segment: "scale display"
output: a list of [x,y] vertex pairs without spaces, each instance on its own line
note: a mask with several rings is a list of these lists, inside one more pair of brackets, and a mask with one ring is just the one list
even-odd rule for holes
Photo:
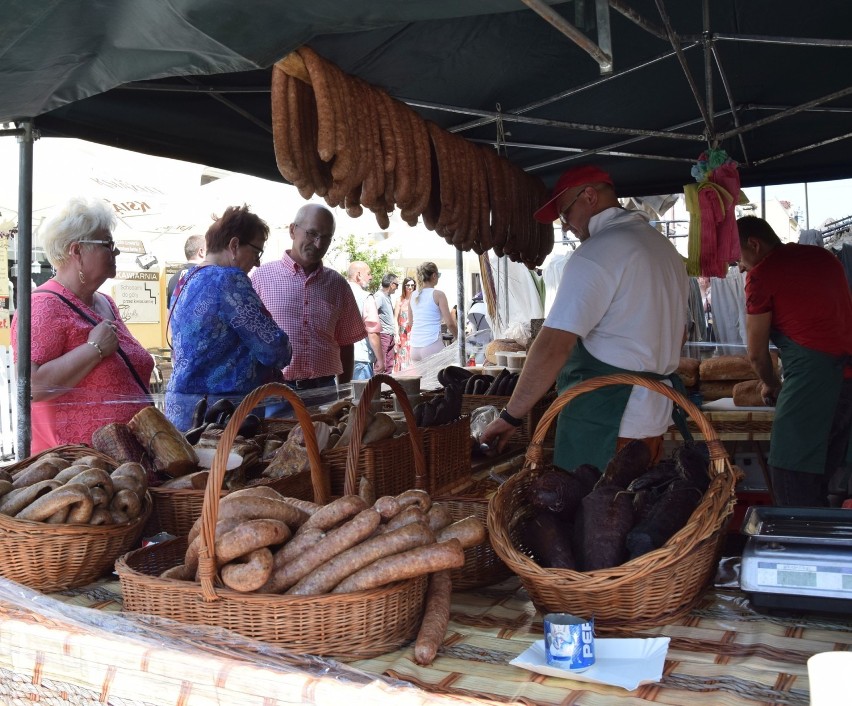
[[801,565],[767,561],[758,561],[756,575],[756,582],[758,586],[766,588],[803,588],[836,592],[846,592],[852,594],[852,566],[837,566],[813,564],[809,565]]

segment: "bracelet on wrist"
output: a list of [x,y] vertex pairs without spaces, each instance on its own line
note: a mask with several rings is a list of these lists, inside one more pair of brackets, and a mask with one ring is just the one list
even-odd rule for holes
[[104,355],[103,351],[97,342],[91,340],[86,342],[90,345],[96,349],[99,355],[99,359],[103,359]]
[[508,423],[514,427],[520,427],[523,423],[524,420],[513,416],[505,408],[499,413],[499,418]]

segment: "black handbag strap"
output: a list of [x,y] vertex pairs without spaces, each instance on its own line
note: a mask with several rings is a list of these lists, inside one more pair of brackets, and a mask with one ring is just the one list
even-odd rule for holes
[[[70,308],[82,317],[82,318],[93,326],[97,326],[97,322],[67,298],[58,292],[48,289],[39,289],[33,290],[33,293],[49,293],[54,295],[64,302]],[[143,391],[150,401],[150,392],[147,385],[144,384],[134,367],[123,350],[119,346],[116,351],[130,371],[139,387]]]

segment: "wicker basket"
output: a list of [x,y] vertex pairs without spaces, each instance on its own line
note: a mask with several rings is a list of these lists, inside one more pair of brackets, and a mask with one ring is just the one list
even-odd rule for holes
[[421,430],[426,463],[425,490],[434,495],[447,492],[471,479],[471,455],[470,416],[464,413],[460,418],[449,423],[433,427],[426,427]]
[[[205,489],[179,489],[164,487],[153,487],[149,489],[155,506],[146,532],[152,534],[163,531],[178,537],[188,535],[191,528],[201,514],[205,493]],[[277,479],[259,478],[251,481],[247,486],[267,486],[288,497],[310,500],[314,498],[316,492],[312,484],[313,475],[309,470]],[[263,420],[264,428],[290,431],[298,422],[292,419],[278,420]],[[221,495],[226,495],[228,491],[222,491]],[[316,476],[321,479],[322,474]]]
[[365,445],[361,445],[361,437],[366,427],[369,405],[357,405],[353,421],[353,429],[349,445],[345,448],[336,448],[322,453],[322,459],[328,471],[332,496],[357,492],[357,482],[364,475],[372,484],[376,496],[395,495],[412,488],[425,489],[426,469],[421,430],[416,426],[412,409],[403,389],[396,380],[387,375],[379,374],[370,379],[361,394],[361,399],[368,400],[373,399],[374,391],[383,384],[389,385],[396,394],[408,426],[409,433]]
[[[487,540],[482,544],[465,549],[465,566],[451,571],[452,585],[454,591],[463,591],[490,585],[501,581],[512,575],[511,571],[495,552],[490,542]],[[447,506],[454,522],[473,515],[485,525],[487,520],[489,497],[498,487],[497,482],[488,479],[471,483],[464,489],[451,495],[433,497],[433,501]]]
[[[88,584],[110,571],[117,557],[131,549],[138,541],[150,513],[152,504],[150,496],[146,495],[141,516],[128,523],[121,525],[83,525],[49,524],[16,519],[0,514],[0,575],[35,589],[46,592],[59,591]],[[114,468],[119,465],[115,460],[89,447],[66,445],[52,448],[34,456],[6,467],[7,472],[13,473],[49,453],[58,453],[66,458],[77,459],[87,456],[95,456],[104,460]]]
[[[545,413],[528,450],[524,469],[501,486],[489,504],[488,527],[492,544],[499,557],[518,575],[538,610],[542,612],[569,612],[586,617],[594,616],[596,631],[604,634],[623,633],[659,626],[688,613],[714,572],[726,524],[736,499],[734,491],[737,476],[718,437],[699,409],[678,393],[661,383],[632,375],[623,374],[601,377],[581,383],[562,394]],[[686,525],[661,548],[613,568],[587,572],[543,568],[521,551],[513,520],[526,504],[527,490],[541,462],[543,440],[548,427],[566,403],[578,396],[601,387],[616,384],[638,385],[659,392],[682,406],[695,421],[705,436],[710,452],[710,486]]]
[[[427,581],[423,576],[367,591],[313,596],[288,596],[239,592],[214,586],[216,560],[213,549],[221,486],[228,450],[244,417],[260,402],[272,395],[283,395],[292,405],[305,433],[306,446],[314,476],[320,475],[319,451],[309,416],[298,396],[283,384],[271,383],[255,390],[240,404],[225,430],[217,450],[205,495],[202,517],[199,571],[201,575],[201,584],[158,577],[163,570],[182,563],[186,544],[183,538],[144,548],[121,557],[116,564],[126,610],[157,615],[183,622],[225,627],[250,638],[281,645],[294,652],[333,656],[342,659],[357,659],[373,657],[397,648],[415,636],[421,620]],[[328,498],[323,480],[315,477],[314,488],[318,490],[317,503],[326,503]]]

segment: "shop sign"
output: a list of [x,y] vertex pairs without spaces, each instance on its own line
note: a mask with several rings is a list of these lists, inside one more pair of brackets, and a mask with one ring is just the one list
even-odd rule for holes
[[160,289],[159,272],[131,272],[123,271],[117,273],[113,289],[113,297],[118,307],[122,319],[126,324],[139,323],[160,323]]

